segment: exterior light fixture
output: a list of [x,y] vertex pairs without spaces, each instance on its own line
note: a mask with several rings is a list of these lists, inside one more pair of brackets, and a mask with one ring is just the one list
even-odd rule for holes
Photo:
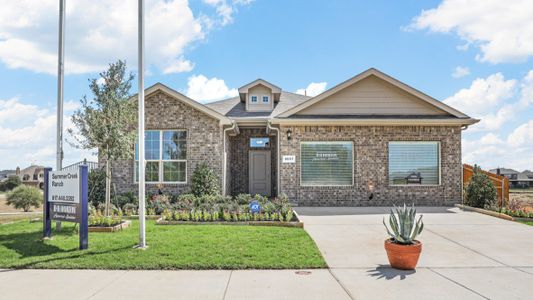
[[372,181],[369,181],[367,186],[369,191],[370,191],[369,200],[371,200],[375,197],[374,196],[373,192],[375,187]]
[[288,129],[286,133],[287,133],[287,140],[291,140],[292,138],[292,130],[290,129]]

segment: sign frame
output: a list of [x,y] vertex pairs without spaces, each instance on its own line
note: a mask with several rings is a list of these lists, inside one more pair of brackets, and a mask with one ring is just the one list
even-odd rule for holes
[[[52,230],[51,226],[52,220],[55,220],[80,223],[79,236],[79,249],[81,250],[88,249],[88,165],[80,165],[77,173],[79,186],[77,193],[79,203],[70,202],[58,200],[50,201],[51,196],[52,197],[49,184],[53,173],[51,168],[44,168],[44,197],[43,220],[43,238],[48,239],[52,237]],[[69,211],[72,210],[76,211],[74,219],[66,219],[62,217],[53,218],[52,208],[57,209],[53,206],[56,206]],[[67,211],[65,214],[60,214],[60,216],[65,216],[69,214]]]

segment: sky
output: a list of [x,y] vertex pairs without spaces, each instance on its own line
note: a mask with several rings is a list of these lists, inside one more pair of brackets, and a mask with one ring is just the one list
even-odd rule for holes
[[[533,168],[533,0],[459,0],[404,1],[224,0],[146,0],[146,86],[161,82],[203,103],[237,95],[239,87],[258,78],[266,79],[287,91],[315,95],[371,67],[376,68],[482,121],[463,132],[463,163],[479,164],[482,168],[507,167],[521,170]],[[36,164],[55,166],[57,79],[58,0],[0,0],[0,134],[0,170]],[[68,0],[66,12],[65,95],[65,128],[73,127],[69,117],[79,106],[79,100],[85,95],[89,96],[88,79],[97,78],[110,62],[125,58],[131,72],[136,74],[137,0]],[[80,150],[71,146],[66,132],[64,166],[87,158],[95,161],[94,150]]]

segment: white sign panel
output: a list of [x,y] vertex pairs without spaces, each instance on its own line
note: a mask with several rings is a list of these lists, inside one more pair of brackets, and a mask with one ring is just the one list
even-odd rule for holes
[[71,203],[76,204],[80,203],[80,189],[79,170],[74,171],[53,171],[49,172],[48,195],[49,202],[56,202]]
[[295,155],[283,155],[282,158],[282,162],[285,163],[295,163],[296,161]]

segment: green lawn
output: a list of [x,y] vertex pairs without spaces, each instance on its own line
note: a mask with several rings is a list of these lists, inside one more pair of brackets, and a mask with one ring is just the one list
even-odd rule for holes
[[533,222],[529,221],[525,222],[527,221],[523,222],[520,222],[527,225],[533,226]]
[[224,225],[193,225],[157,226],[154,221],[147,221],[146,234],[149,248],[145,250],[133,249],[138,240],[138,222],[133,220],[132,227],[118,233],[90,233],[88,250],[78,251],[78,236],[72,223],[63,223],[62,233],[53,232],[53,239],[44,241],[41,239],[42,223],[32,223],[22,221],[11,224],[0,225],[0,268],[49,268],[82,269],[244,269],[248,268],[267,269],[296,268],[324,268],[326,264],[313,241],[302,228]]

